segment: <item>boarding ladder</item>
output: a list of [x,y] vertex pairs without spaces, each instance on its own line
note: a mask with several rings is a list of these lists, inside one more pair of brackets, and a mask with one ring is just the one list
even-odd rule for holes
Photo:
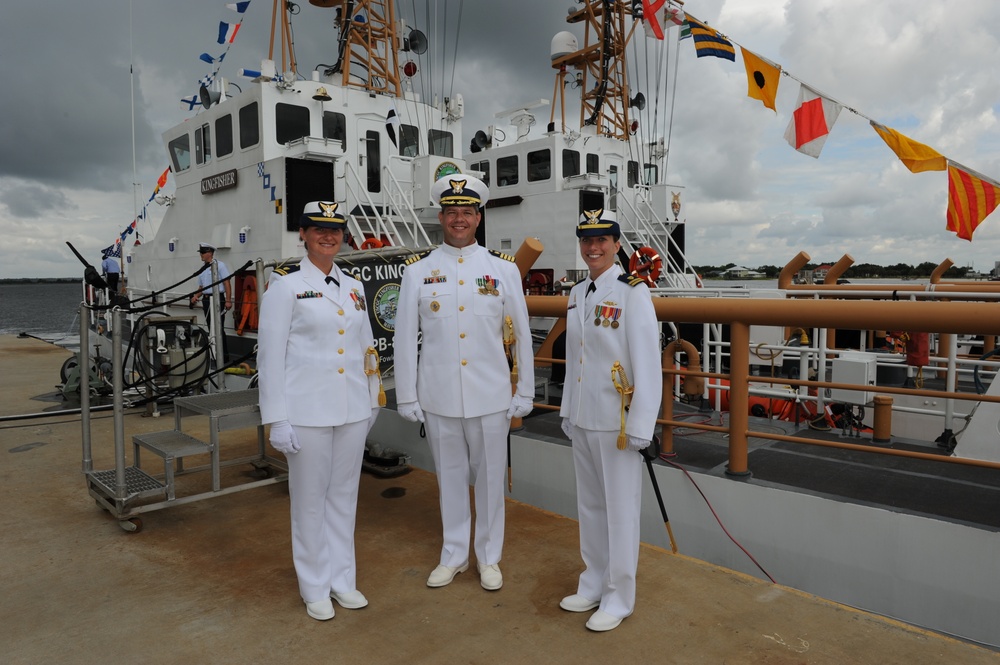
[[359,215],[349,214],[348,227],[352,235],[360,242],[367,237],[388,238],[391,245],[412,248],[432,246],[422,219],[412,205],[412,182],[406,182],[407,189],[385,165],[381,170],[382,196],[384,202],[376,204],[358,172],[351,163],[345,163],[344,175],[348,200],[356,204],[363,214]]
[[635,200],[619,195],[617,199],[617,215],[622,234],[621,239],[622,248],[630,256],[639,248],[645,246],[655,249],[664,264],[660,278],[668,288],[695,288],[700,281],[671,232],[675,225],[657,216],[649,201],[650,187],[637,185],[635,189],[637,193]]

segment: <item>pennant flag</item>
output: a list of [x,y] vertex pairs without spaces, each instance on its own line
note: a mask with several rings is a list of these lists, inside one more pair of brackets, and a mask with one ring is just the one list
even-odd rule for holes
[[214,57],[207,53],[202,53],[199,57],[199,59],[209,64],[213,64],[216,60]]
[[748,79],[748,97],[762,101],[764,106],[776,112],[775,101],[782,68],[740,46]]
[[121,240],[117,238],[114,244],[103,249],[101,254],[106,258],[121,258]]
[[947,230],[956,233],[959,237],[971,242],[973,233],[980,223],[994,211],[1000,201],[1000,185],[968,170],[961,166],[949,161],[947,165],[949,180],[949,199],[947,215]]
[[181,108],[185,108],[185,104],[187,111],[193,111],[195,107],[201,105],[200,99],[198,95],[193,95],[190,97],[180,99],[181,104]]
[[837,119],[842,105],[820,95],[804,84],[801,84],[797,105],[792,118],[785,132],[784,137],[788,143],[798,151],[813,157],[818,158],[828,135]]
[[157,182],[157,189],[162,188],[166,183],[168,174],[170,170],[169,165],[158,179]]
[[732,43],[725,39],[719,32],[688,16],[687,21],[690,27],[694,42],[697,57],[712,56],[730,60],[735,62],[735,51]]
[[642,0],[643,18],[645,25],[645,30],[647,38],[662,40],[665,38],[665,32],[673,25],[681,25],[685,23],[683,11],[671,5],[669,0]]
[[398,117],[394,106],[390,106],[386,118],[386,130],[390,140],[394,146],[398,147],[397,138],[399,131],[400,121]]
[[230,3],[226,4],[227,8],[235,11],[241,14],[245,13],[250,3],[250,0],[246,0],[246,1],[234,3]]
[[220,22],[219,26],[218,43],[220,44],[233,43],[240,28],[241,24],[232,24],[225,22]]
[[686,20],[682,24],[679,38],[679,42],[681,40],[687,39],[691,37],[691,24]]
[[916,173],[928,171],[944,171],[947,166],[945,157],[927,145],[917,142],[889,127],[870,121],[871,125],[900,160],[911,172]]

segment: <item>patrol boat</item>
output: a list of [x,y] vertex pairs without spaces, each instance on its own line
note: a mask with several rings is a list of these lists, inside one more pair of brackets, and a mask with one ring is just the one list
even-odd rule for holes
[[[512,253],[524,236],[539,236],[546,248],[525,281],[529,299],[542,343],[538,358],[552,357],[562,288],[576,281],[582,268],[570,227],[582,210],[607,207],[616,211],[624,234],[622,263],[663,294],[686,296],[660,300],[668,336],[687,340],[716,374],[730,373],[728,411],[717,400],[728,388],[713,379],[698,389],[690,374],[665,404],[673,464],[650,464],[651,484],[644,489],[643,540],[678,551],[912,623],[988,644],[1000,644],[995,599],[1000,593],[995,557],[995,501],[1000,492],[988,454],[970,474],[951,473],[922,458],[935,451],[900,440],[882,446],[915,455],[872,464],[866,454],[874,438],[852,400],[849,424],[810,432],[828,445],[802,453],[784,440],[813,422],[796,408],[791,421],[751,415],[750,390],[791,403],[815,403],[820,418],[830,389],[820,386],[815,395],[793,383],[809,377],[830,378],[830,355],[839,355],[823,336],[830,327],[895,328],[889,319],[911,321],[911,329],[947,335],[959,319],[980,335],[1000,328],[991,311],[970,317],[968,303],[875,303],[879,311],[816,299],[842,296],[848,284],[789,295],[793,290],[729,292],[703,288],[684,256],[680,188],[661,181],[669,146],[643,117],[648,91],[634,90],[621,63],[637,31],[636,3],[583,0],[566,17],[585,37],[582,45],[563,32],[552,41],[551,60],[557,91],[542,137],[528,136],[545,102],[522,104],[499,114],[513,131],[491,126],[476,132],[465,158],[458,156],[464,101],[457,95],[428,104],[406,85],[420,73],[399,56],[426,48],[424,34],[404,28],[391,2],[314,0],[310,3],[337,16],[337,62],[300,77],[291,52],[245,73],[254,84],[233,97],[222,80],[201,90],[202,112],[163,134],[177,186],[155,238],[131,250],[128,295],[155,301],[160,311],[178,319],[201,316],[187,308],[192,260],[198,242],[211,242],[236,276],[236,311],[226,323],[233,363],[245,359],[251,372],[254,307],[272,266],[292,265],[302,254],[295,223],[306,201],[329,200],[347,204],[355,249],[339,261],[367,283],[383,371],[391,370],[391,338],[401,261],[440,240],[429,185],[443,174],[471,171],[489,180],[494,193],[480,240],[491,249]],[[574,517],[575,513],[571,452],[554,416],[542,408],[511,436],[512,498]],[[387,408],[370,439],[403,451],[417,466],[434,469],[418,430]],[[844,372],[864,385],[863,406],[882,388],[872,358],[840,356]],[[161,325],[146,348],[167,357],[190,336]],[[581,89],[579,123],[570,123],[562,111],[564,83]],[[539,385],[538,401],[555,408],[558,380]],[[274,34],[287,34],[291,16],[277,10]],[[788,389],[765,382],[779,363]],[[980,438],[997,411],[987,402]],[[888,497],[871,491],[890,484],[900,487]],[[945,409],[942,418],[948,431],[956,413]],[[756,385],[749,385],[748,367],[761,372]],[[677,422],[710,428],[691,433]],[[913,501],[929,491],[940,501]],[[663,532],[668,507],[674,531]],[[696,322],[695,334],[684,334],[685,322]],[[923,399],[953,401],[936,393]]]

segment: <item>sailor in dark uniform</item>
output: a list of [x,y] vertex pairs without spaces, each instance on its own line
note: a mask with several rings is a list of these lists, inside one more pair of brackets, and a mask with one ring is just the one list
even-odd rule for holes
[[346,220],[336,203],[316,202],[306,204],[299,226],[307,252],[298,270],[272,279],[261,301],[258,340],[259,398],[262,422],[270,425],[270,442],[275,449],[285,454],[288,462],[293,559],[300,592],[310,616],[321,621],[335,616],[331,597],[347,610],[365,607],[368,601],[356,587],[354,540],[357,497],[366,436],[378,413],[378,385],[375,377],[366,374],[366,356],[372,353],[373,336],[362,283],[338,269],[333,261],[344,239]]
[[[643,458],[638,451],[650,444],[660,407],[662,388],[659,330],[649,290],[639,278],[627,276],[615,260],[619,249],[620,228],[612,211],[593,210],[584,212],[577,227],[581,254],[589,269],[589,277],[572,287],[568,301],[566,343],[566,373],[560,412],[563,430],[572,441],[576,480],[581,553],[586,568],[580,576],[576,593],[561,600],[560,607],[578,613],[598,608],[585,625],[589,629],[602,632],[617,627],[634,609],[638,556]],[[630,408],[625,409],[616,383],[632,389]]]
[[[415,257],[407,264],[402,281],[394,336],[396,394],[399,414],[408,420],[425,422],[439,485],[444,540],[439,563],[426,582],[434,588],[449,584],[457,573],[467,570],[472,522],[468,490],[470,478],[475,487],[476,520],[474,548],[482,587],[490,591],[501,588],[503,581],[499,567],[504,539],[504,474],[506,466],[506,443],[511,417],[523,417],[531,411],[534,392],[533,358],[528,316],[519,271],[510,256],[478,246],[475,235],[489,191],[479,179],[462,173],[440,178],[432,188],[432,198],[439,203],[444,244],[424,256]],[[504,324],[509,316],[513,326],[519,371],[515,395],[511,397],[510,371],[503,346]],[[423,332],[418,362],[417,333]]]

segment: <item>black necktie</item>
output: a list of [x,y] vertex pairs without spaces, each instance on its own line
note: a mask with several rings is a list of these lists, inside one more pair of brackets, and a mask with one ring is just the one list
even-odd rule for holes
[[325,280],[327,284],[331,284],[331,283],[339,287],[339,281],[335,278],[332,276],[326,276]]
[[596,285],[593,281],[589,284],[586,295],[585,297],[592,293],[596,291]]

